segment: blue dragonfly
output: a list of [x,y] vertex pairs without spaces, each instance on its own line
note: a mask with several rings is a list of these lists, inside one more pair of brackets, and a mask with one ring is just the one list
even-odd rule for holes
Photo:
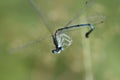
[[32,41],[24,45],[18,47],[12,50],[12,52],[17,50],[20,49],[25,48],[32,45],[40,42],[45,39],[49,37],[51,37],[54,45],[55,47],[56,48],[52,50],[53,55],[54,54],[58,54],[62,52],[61,51],[65,50],[63,49],[71,45],[72,44],[72,40],[71,37],[68,36],[65,32],[75,28],[88,27],[90,28],[90,30],[86,32],[85,37],[88,38],[89,36],[94,30],[95,28],[93,27],[97,24],[103,23],[103,22],[105,18],[105,16],[99,15],[101,16],[95,15],[97,16],[88,17],[87,19],[89,23],[83,24],[69,25],[73,22],[84,13],[87,9],[89,7],[93,4],[90,3],[93,1],[89,0],[84,3],[84,4],[83,8],[69,21],[62,27],[57,29],[54,33],[51,33],[50,29],[48,28],[51,28],[48,23],[48,22],[45,17],[42,11],[38,6],[34,0],[29,0],[29,1],[32,6],[38,13],[40,17],[51,34],[50,35],[45,37],[46,38],[41,38],[37,40]]

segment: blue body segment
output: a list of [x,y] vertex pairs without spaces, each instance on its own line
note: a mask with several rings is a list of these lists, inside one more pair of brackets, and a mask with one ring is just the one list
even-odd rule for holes
[[60,31],[66,30],[78,27],[90,27],[90,30],[85,34],[86,38],[88,38],[90,33],[95,29],[93,25],[94,24],[77,24],[79,25],[75,25],[62,28],[56,30],[56,33]]

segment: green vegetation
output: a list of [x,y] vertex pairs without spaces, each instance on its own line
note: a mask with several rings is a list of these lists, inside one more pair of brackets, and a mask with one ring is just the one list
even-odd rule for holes
[[[0,0],[0,80],[85,80],[85,75],[86,71],[84,65],[84,54],[85,50],[88,50],[83,46],[84,34],[81,34],[83,29],[73,31],[69,32],[73,39],[73,44],[68,48],[60,54],[56,55],[52,54],[51,51],[52,50],[54,46],[52,42],[51,38],[45,39],[40,43],[29,46],[23,49],[19,49],[10,53],[11,50],[26,43],[43,37],[51,33],[47,30],[39,16],[34,9],[33,9],[28,0]],[[120,80],[120,61],[119,63],[120,57],[119,59],[120,53],[120,21],[120,16],[119,18],[120,11],[119,0],[96,0],[92,8],[91,12],[101,13],[106,16],[106,19],[104,23],[97,26],[96,25],[95,31],[91,34],[89,39],[89,43],[85,43],[89,45],[89,51],[92,59],[92,71],[94,79],[95,80]],[[53,32],[56,29],[63,26],[66,22],[70,20],[81,7],[81,5],[79,5],[80,1],[78,0],[36,0],[37,3],[42,9],[45,12],[46,18],[51,26],[50,30]],[[79,23],[79,19],[72,23],[74,24]],[[82,15],[86,17],[86,14]],[[87,14],[90,15],[89,11]],[[86,0],[82,0],[83,2]]]

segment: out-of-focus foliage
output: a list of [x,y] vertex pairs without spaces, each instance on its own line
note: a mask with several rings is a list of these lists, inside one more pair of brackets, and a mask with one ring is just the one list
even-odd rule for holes
[[[30,41],[35,40],[50,34],[51,33],[47,30],[39,16],[36,12],[31,6],[28,0],[0,0],[0,80],[84,80],[85,74],[84,62],[83,55],[83,48],[81,40],[84,37],[82,37],[79,30],[73,31],[69,33],[72,36],[73,40],[73,44],[59,55],[53,55],[51,52],[51,48],[52,50],[54,46],[53,46],[51,38],[44,39],[41,43],[35,44],[26,48],[18,50],[14,52],[10,53],[11,48],[15,48],[16,47],[24,44]],[[90,43],[90,47],[92,60],[92,69],[94,77],[94,80],[120,80],[120,64],[119,60],[120,52],[120,21],[120,16],[119,18],[120,10],[120,4],[119,6],[120,1],[118,0],[96,0],[93,6],[92,10],[94,14],[94,12],[103,13],[106,17],[105,23],[97,26],[95,30],[91,35],[89,39]],[[38,5],[40,5],[48,17],[47,19],[53,22],[49,23],[53,25],[52,26],[51,31],[53,31],[57,28],[63,26],[79,9],[79,0],[36,0]],[[54,27],[54,26],[58,26],[59,27]]]

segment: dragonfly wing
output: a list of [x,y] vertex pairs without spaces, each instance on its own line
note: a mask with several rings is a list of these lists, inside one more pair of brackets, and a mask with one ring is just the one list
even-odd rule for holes
[[19,46],[15,48],[10,49],[9,52],[9,53],[13,53],[20,50],[28,47],[41,42],[46,39],[51,38],[51,35],[41,38],[38,39],[27,43],[23,45]]
[[[84,2],[81,2],[80,6],[81,4],[80,11],[78,11],[74,17],[69,21],[66,23],[64,27],[68,26],[78,18],[90,7],[93,3],[93,1],[91,0],[84,0]],[[82,1],[83,0],[81,0],[81,1]]]
[[[43,21],[47,29],[52,33],[53,29],[53,28],[52,26],[56,27],[54,26],[58,25],[57,28],[61,25],[62,27],[62,24],[64,28],[65,27],[67,26],[76,20],[77,17],[78,19],[80,15],[81,16],[93,3],[93,1],[91,0],[81,0],[79,1],[75,0],[77,1],[70,0],[70,2],[74,3],[77,5],[72,4],[74,5],[67,6],[69,3],[69,1],[67,5],[65,2],[65,6],[63,3],[61,4],[62,1],[51,0],[50,3],[49,2],[49,0],[47,1],[48,0],[44,1],[40,1],[38,2],[40,4],[36,4],[37,2],[36,2],[33,0],[29,0],[31,4],[38,13],[40,17]],[[61,21],[59,25],[59,22],[62,18],[62,16],[70,16],[62,19],[65,19]],[[70,7],[75,14],[72,15],[70,12],[72,10],[69,10]],[[54,24],[54,25],[51,26],[52,21]],[[75,5],[76,7],[75,9],[73,8]],[[65,23],[65,26],[64,23],[65,22],[67,21],[69,22]],[[45,3],[47,5],[42,5]],[[49,4],[47,4],[48,2]],[[63,7],[65,8],[62,8]],[[52,8],[54,9],[51,9]],[[68,15],[65,15],[66,14]],[[61,19],[58,19],[59,18]]]
[[38,6],[34,0],[29,0],[29,1],[32,6],[36,11],[39,15],[44,24],[51,34],[52,31],[49,29],[51,27],[49,23],[48,25],[49,22],[46,18],[40,7],[41,6]]
[[94,24],[94,25],[98,24],[103,23],[106,18],[105,16],[101,15],[95,15],[97,16],[88,17],[87,21],[90,23]]
[[90,16],[86,18],[88,19],[82,19],[81,22],[86,22],[87,20],[87,23],[94,24],[95,25],[100,24],[104,22],[106,18],[106,16],[100,15],[93,15],[95,16]]

